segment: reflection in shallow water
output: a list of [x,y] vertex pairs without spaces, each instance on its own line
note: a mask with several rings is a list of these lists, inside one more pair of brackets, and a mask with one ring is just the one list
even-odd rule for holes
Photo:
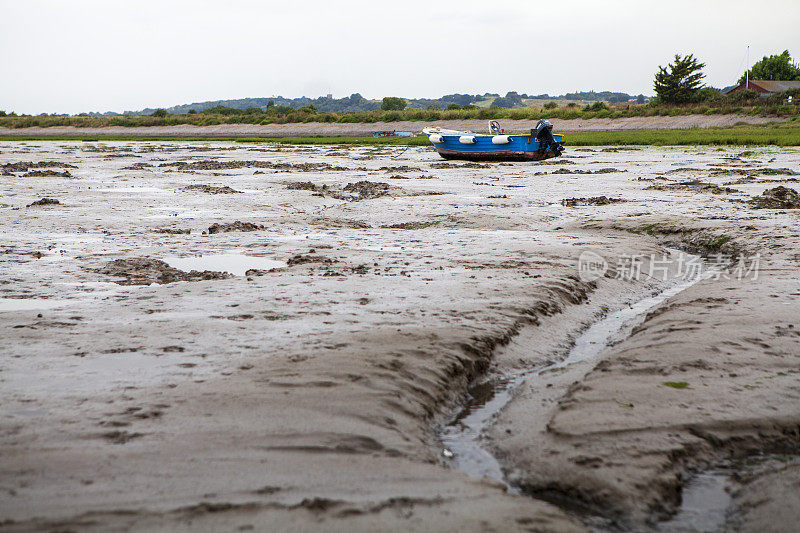
[[731,497],[727,490],[729,483],[730,472],[723,470],[714,470],[699,474],[689,481],[682,491],[681,498],[681,505],[676,515],[671,519],[661,523],[654,529],[658,532],[712,533],[724,530],[726,512],[731,502]]
[[166,257],[162,259],[171,266],[184,271],[196,270],[201,271],[207,270],[225,272],[238,276],[243,276],[247,270],[254,269],[268,270],[274,268],[281,268],[286,266],[286,262],[269,258],[233,253],[213,254],[183,257]]
[[36,310],[50,309],[63,306],[72,303],[68,300],[45,299],[37,298],[0,298],[0,312]]

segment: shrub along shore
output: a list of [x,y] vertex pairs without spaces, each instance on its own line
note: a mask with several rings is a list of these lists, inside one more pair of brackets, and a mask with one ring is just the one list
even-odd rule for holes
[[410,121],[471,120],[513,120],[618,118],[639,117],[736,114],[750,116],[765,116],[795,120],[800,119],[800,105],[787,104],[783,94],[768,98],[760,98],[752,91],[742,91],[741,93],[690,104],[615,104],[610,107],[602,101],[582,107],[576,105],[515,108],[491,107],[487,108],[431,109],[378,110],[335,113],[319,112],[311,105],[299,108],[281,107],[238,109],[220,106],[196,113],[170,114],[162,109],[151,115],[117,115],[113,116],[17,115],[0,113],[0,127],[14,128],[68,126],[93,128],[115,126],[128,127],[185,125],[204,126],[233,124],[345,123],[343,124]]

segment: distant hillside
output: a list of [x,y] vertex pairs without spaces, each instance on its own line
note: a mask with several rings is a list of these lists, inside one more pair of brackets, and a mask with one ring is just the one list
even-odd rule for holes
[[[319,112],[373,111],[380,108],[381,100],[368,100],[357,92],[347,97],[338,99],[326,96],[315,98],[302,97],[298,98],[287,98],[279,96],[262,98],[249,98],[209,101],[178,105],[165,109],[172,114],[185,114],[191,111],[199,112],[219,106],[245,110],[249,108],[265,109],[271,103],[277,107],[290,107],[296,109],[312,104]],[[484,107],[490,106],[508,108],[527,107],[525,100],[562,100],[624,102],[637,97],[626,93],[605,91],[599,92],[592,91],[569,93],[558,96],[551,96],[547,94],[531,95],[512,91],[503,96],[496,93],[474,94],[450,94],[434,99],[406,99],[409,108],[424,109],[432,108],[445,109],[452,104],[460,106],[473,105]],[[150,115],[157,109],[147,108],[140,111],[126,111],[124,115]],[[92,112],[91,115],[101,115]]]

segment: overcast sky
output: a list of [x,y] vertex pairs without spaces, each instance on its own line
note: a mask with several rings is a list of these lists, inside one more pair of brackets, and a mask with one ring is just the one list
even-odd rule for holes
[[750,45],[750,62],[785,49],[800,59],[800,0],[663,0],[655,2],[640,0],[458,0],[366,0],[222,1],[180,0],[94,1],[0,0],[0,109],[24,113],[134,110],[210,100],[280,95],[314,97],[330,93],[339,98],[358,91],[369,99],[386,96],[435,97],[450,93],[518,92],[559,94],[579,90],[607,90],[651,94],[653,73],[678,53],[693,53],[706,63],[707,84],[718,87],[733,84],[745,68],[746,45]]

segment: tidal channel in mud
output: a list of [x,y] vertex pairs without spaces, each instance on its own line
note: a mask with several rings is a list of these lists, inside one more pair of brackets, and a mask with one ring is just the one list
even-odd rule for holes
[[[701,268],[697,275],[690,278],[682,277],[670,280],[662,291],[652,296],[641,299],[615,312],[606,315],[583,331],[575,340],[573,346],[565,358],[559,362],[542,367],[526,369],[503,375],[497,375],[477,380],[469,389],[469,399],[456,415],[440,430],[439,437],[444,447],[443,454],[450,459],[453,468],[474,477],[483,477],[502,482],[510,493],[520,493],[519,489],[509,483],[498,460],[487,447],[485,434],[503,408],[511,401],[517,389],[526,382],[536,379],[545,373],[597,357],[609,344],[611,340],[627,336],[633,328],[643,320],[649,310],[698,282],[713,275],[715,271]],[[677,250],[669,250],[674,260],[698,260],[698,258]]]
[[724,529],[726,514],[731,502],[731,497],[728,491],[730,471],[725,469],[715,469],[697,474],[687,483],[682,492],[681,499],[681,505],[674,517],[656,525],[652,531],[658,533],[699,533],[715,533]]

